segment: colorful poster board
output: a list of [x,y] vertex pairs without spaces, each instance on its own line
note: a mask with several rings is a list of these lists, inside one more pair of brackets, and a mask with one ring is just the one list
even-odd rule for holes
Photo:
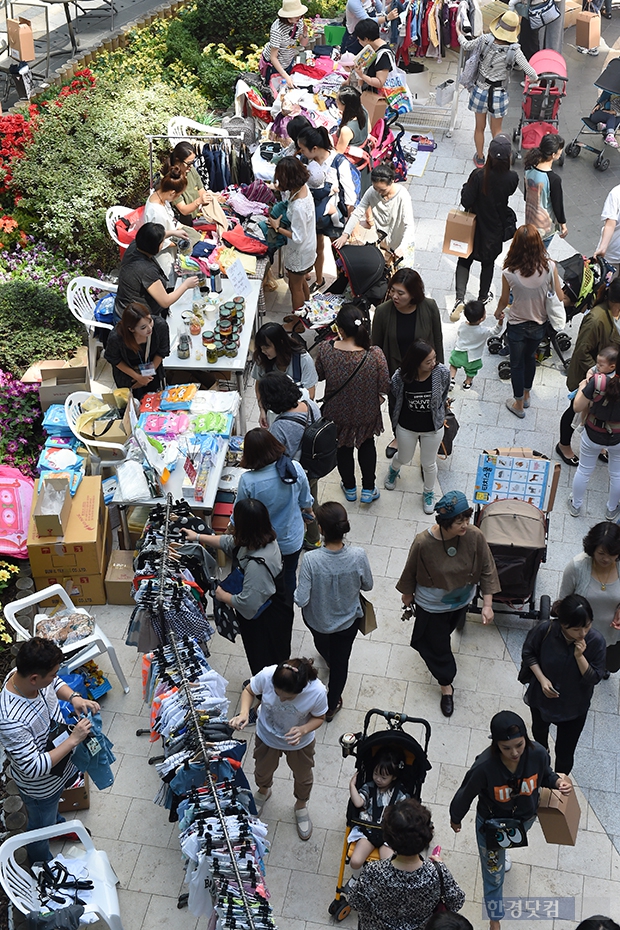
[[514,498],[528,502],[544,511],[551,462],[544,459],[482,453],[479,459],[473,498],[474,502],[484,504],[499,500]]

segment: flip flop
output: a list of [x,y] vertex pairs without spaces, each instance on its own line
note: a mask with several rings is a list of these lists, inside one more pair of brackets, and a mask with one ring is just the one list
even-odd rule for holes
[[562,451],[558,442],[555,447],[555,451],[565,464],[572,467],[576,467],[579,465],[579,461],[578,456],[574,455],[569,459]]

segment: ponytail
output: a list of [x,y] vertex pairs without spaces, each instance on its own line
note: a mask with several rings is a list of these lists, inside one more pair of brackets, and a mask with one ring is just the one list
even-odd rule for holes
[[316,148],[320,148],[330,152],[333,148],[329,134],[327,130],[323,125],[318,127],[313,127],[302,130],[298,137],[298,144],[302,144],[309,150]]
[[291,658],[285,662],[279,663],[272,677],[272,683],[274,687],[289,694],[300,694],[310,681],[316,680],[318,673],[315,667],[312,659],[302,658]]
[[525,169],[536,168],[541,161],[546,161],[564,148],[565,140],[555,133],[547,133],[541,140],[539,146],[533,149],[526,155],[524,163]]
[[336,317],[335,321],[338,328],[349,338],[353,338],[356,345],[368,351],[370,348],[370,335],[367,320],[365,314],[353,303],[349,302],[342,305]]

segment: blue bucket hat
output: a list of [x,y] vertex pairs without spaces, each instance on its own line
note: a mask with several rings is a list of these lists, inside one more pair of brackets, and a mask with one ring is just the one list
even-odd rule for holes
[[457,516],[470,508],[470,505],[464,493],[457,490],[453,490],[448,492],[435,504],[434,509],[436,513],[442,517],[449,518]]

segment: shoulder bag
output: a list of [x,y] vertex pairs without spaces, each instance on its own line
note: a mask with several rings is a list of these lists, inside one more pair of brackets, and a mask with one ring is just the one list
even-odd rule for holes
[[[240,625],[236,610],[230,605],[217,600],[214,595],[213,599],[214,611],[214,622],[219,634],[230,641],[235,642],[236,636],[240,634]],[[219,585],[225,591],[232,594],[239,594],[243,588],[244,572],[238,564],[237,559],[238,547],[233,552],[233,569],[226,578],[214,584],[214,588]],[[263,565],[269,573],[277,589],[277,582],[275,577],[264,559],[260,557],[247,556],[247,559]],[[257,611],[251,620],[257,619],[273,601],[269,597]]]
[[537,3],[530,3],[528,13],[529,24],[532,30],[537,30],[555,21],[560,16],[560,12],[554,0],[543,0],[543,2]]
[[565,307],[563,303],[557,296],[555,288],[555,277],[552,271],[550,278],[550,283],[546,298],[546,310],[549,323],[556,332],[562,331],[566,326],[567,319]]
[[343,390],[361,369],[365,362],[369,354],[369,350],[366,350],[362,359],[360,362],[351,374],[339,387],[329,394],[324,396],[321,408],[322,416],[324,411],[324,406]]
[[444,420],[444,433],[440,444],[439,453],[445,459],[452,454],[453,448],[453,444],[460,427],[456,416],[451,409],[450,403],[447,399],[446,404],[446,410]]
[[444,885],[443,874],[437,862],[431,859],[430,861],[436,870],[440,885],[440,899],[433,911],[433,913],[438,913],[449,912],[450,910],[446,904],[444,899],[445,895],[445,889]]
[[504,818],[490,818],[484,822],[486,849],[494,851],[528,846],[527,834],[523,820],[519,818],[508,817]]

